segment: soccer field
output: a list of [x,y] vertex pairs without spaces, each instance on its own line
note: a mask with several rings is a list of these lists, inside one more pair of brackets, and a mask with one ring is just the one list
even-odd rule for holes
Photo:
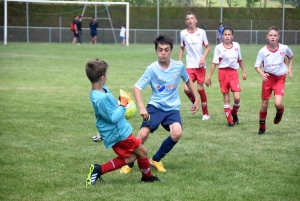
[[[1,143],[0,166],[0,200],[70,200],[74,201],[91,200],[148,201],[219,200],[300,200],[300,194],[300,67],[300,46],[290,46],[294,54],[293,79],[287,78],[284,98],[285,110],[282,121],[278,125],[272,124],[276,109],[271,98],[268,111],[266,135],[258,136],[258,113],[260,108],[261,78],[254,69],[254,64],[258,51],[263,45],[241,45],[243,59],[248,77],[246,81],[241,80],[241,105],[238,115],[241,124],[228,129],[223,109],[223,98],[218,85],[216,70],[213,76],[212,86],[206,89],[211,120],[202,121],[201,110],[193,116],[189,111],[190,102],[183,92],[183,82],[181,86],[180,94],[182,102],[181,111],[183,123],[183,136],[174,148],[163,160],[167,173],[159,173],[152,167],[153,174],[165,179],[167,183],[140,183],[141,174],[136,165],[133,171],[128,175],[121,175],[116,171],[103,175],[104,182],[98,182],[89,189],[84,186],[90,163],[103,163],[114,157],[115,153],[111,149],[106,150],[102,143],[93,143],[91,137],[97,134],[94,113],[89,100],[90,83],[86,77],[84,68],[87,61],[98,57],[109,63],[107,85],[117,98],[120,89],[132,92],[133,86],[148,65],[157,59],[153,44],[123,46],[119,45],[80,45],[45,43],[10,43],[6,46],[0,45],[0,139]],[[145,145],[151,158],[168,134],[161,126],[155,133],[151,134]],[[133,134],[137,135],[141,121],[141,117],[137,114],[129,121],[134,129]],[[146,103],[151,94],[150,86],[143,91],[144,102]],[[179,46],[175,45],[171,57],[178,60]],[[207,74],[212,60],[214,45],[207,59]]]

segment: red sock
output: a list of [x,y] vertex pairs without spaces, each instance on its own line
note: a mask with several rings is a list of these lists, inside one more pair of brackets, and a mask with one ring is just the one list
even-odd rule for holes
[[259,114],[259,127],[260,129],[264,129],[265,131],[266,127],[265,120],[266,120],[267,112],[264,112],[260,111]]
[[123,157],[119,156],[117,156],[117,157],[101,165],[102,169],[102,174],[104,174],[108,172],[113,171],[120,168],[125,165],[126,165],[125,160]]
[[231,112],[230,105],[224,105],[224,110],[226,117],[228,123],[233,124],[233,120]]
[[207,97],[204,89],[202,90],[198,90],[198,92],[200,96],[202,108],[202,111],[203,115],[209,115],[208,110],[207,101]]
[[185,93],[192,103],[196,102],[195,101],[195,98],[191,92],[186,92],[185,90]]
[[284,106],[280,109],[275,109],[277,110],[276,113],[276,114],[279,113],[283,113],[284,111]]
[[142,158],[144,159],[138,158],[137,161],[139,167],[142,173],[142,177],[146,179],[150,178],[152,176],[152,172],[150,166],[149,159],[147,158]]
[[240,102],[239,104],[235,104],[234,102],[233,107],[231,111],[231,114],[234,115],[236,115],[239,109],[240,105]]

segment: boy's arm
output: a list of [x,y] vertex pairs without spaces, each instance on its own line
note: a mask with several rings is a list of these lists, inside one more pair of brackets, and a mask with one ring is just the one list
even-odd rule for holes
[[261,67],[255,67],[255,69],[262,78],[264,82],[265,81],[268,79],[269,74],[268,73],[264,73],[261,69]]
[[288,58],[289,62],[288,72],[290,80],[291,79],[293,78],[292,70],[293,58],[293,57],[292,58]]
[[193,105],[190,110],[191,110],[192,114],[196,113],[198,111],[199,107],[198,100],[198,96],[197,96],[195,88],[193,83],[191,79],[189,78],[187,82],[185,82],[187,86],[192,93],[195,99],[195,101]]
[[141,90],[138,87],[134,86],[133,90],[134,96],[140,111],[140,117],[141,115],[143,119],[147,119],[148,117],[148,113],[143,102],[141,94]]
[[182,57],[184,52],[184,47],[182,47],[180,46],[179,54],[178,61],[182,61]]
[[211,78],[213,73],[215,69],[217,64],[212,63],[210,70],[210,71],[205,82],[205,84],[207,87],[211,86]]
[[239,66],[240,66],[242,70],[242,75],[244,81],[245,79],[246,81],[247,77],[244,65],[242,60],[239,61]]
[[210,51],[210,46],[209,43],[206,47],[205,51],[203,55],[200,60],[199,65],[199,67],[204,67],[205,61],[205,60],[207,56]]

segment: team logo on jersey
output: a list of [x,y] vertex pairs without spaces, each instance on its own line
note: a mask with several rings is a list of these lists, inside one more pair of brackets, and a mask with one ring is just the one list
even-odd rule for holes
[[280,55],[283,56],[284,56],[284,52],[280,52]]
[[157,85],[157,87],[156,87],[159,93],[163,92],[164,91],[168,93],[170,93],[175,90],[177,89],[178,85],[176,84],[172,84],[164,86]]
[[196,36],[199,37],[200,37],[200,33],[197,33]]
[[264,56],[267,57],[271,54],[267,54],[267,55]]
[[227,51],[225,50],[227,49],[223,50],[223,52]]
[[173,73],[172,76],[173,78],[177,78],[178,76],[178,74],[177,73]]
[[235,51],[238,51],[238,48],[235,48]]

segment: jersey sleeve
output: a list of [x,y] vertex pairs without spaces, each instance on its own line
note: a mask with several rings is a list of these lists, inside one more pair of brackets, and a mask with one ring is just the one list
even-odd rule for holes
[[116,105],[116,101],[114,97],[110,94],[108,95],[106,95],[102,100],[97,102],[96,107],[97,105],[97,110],[99,114],[100,115],[108,122],[112,123],[116,123],[122,118],[124,118],[125,107],[119,106]]
[[290,59],[293,57],[293,53],[291,49],[287,46],[287,49],[285,55]]
[[181,77],[184,82],[186,83],[188,81],[189,77],[189,76],[183,63],[182,64]]
[[262,66],[263,62],[263,55],[262,51],[259,51],[257,56],[255,64],[255,68],[260,68]]
[[142,90],[150,83],[152,76],[151,69],[148,67],[144,73],[136,83],[135,86],[141,90]]
[[205,30],[203,30],[202,38],[203,44],[205,47],[209,44]]
[[182,32],[184,31],[181,31],[180,34],[180,46],[183,47],[185,46],[183,33]]
[[219,49],[217,47],[219,46],[216,46],[214,50],[214,53],[213,62],[211,63],[219,65],[217,64],[219,64],[221,59],[222,59],[220,53]]
[[241,49],[239,44],[237,42],[238,54],[238,62],[242,60]]

